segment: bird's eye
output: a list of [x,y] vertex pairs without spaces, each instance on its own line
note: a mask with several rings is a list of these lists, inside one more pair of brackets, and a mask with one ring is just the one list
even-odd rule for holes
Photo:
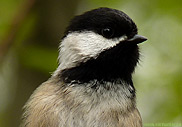
[[114,30],[111,28],[105,28],[101,30],[101,32],[102,36],[103,36],[107,38],[112,38],[114,34]]

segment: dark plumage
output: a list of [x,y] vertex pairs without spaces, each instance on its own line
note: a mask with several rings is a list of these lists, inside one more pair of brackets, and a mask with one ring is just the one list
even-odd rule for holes
[[105,8],[100,8],[98,9],[92,10],[85,13],[81,15],[77,16],[73,19],[71,20],[70,24],[65,33],[66,34],[65,37],[69,32],[80,31],[92,31],[101,35],[102,35],[102,29],[107,28],[112,28],[114,31],[114,33],[112,37],[109,38],[111,38],[120,37],[125,34],[130,37],[133,37],[136,33],[137,35],[137,28],[135,24],[130,17],[123,12],[115,9]]
[[60,78],[66,79],[65,82],[70,82],[73,80],[79,81],[84,83],[96,79],[100,81],[102,80],[107,81],[112,81],[119,78],[126,81],[126,82],[130,83],[132,82],[131,78],[132,76],[131,75],[138,61],[139,55],[138,46],[135,44],[127,44],[127,42],[123,42],[121,45],[121,43],[117,46],[111,49],[109,49],[103,52],[95,59],[93,58],[84,63],[82,63],[79,65],[75,67],[66,69],[61,72],[60,74]]

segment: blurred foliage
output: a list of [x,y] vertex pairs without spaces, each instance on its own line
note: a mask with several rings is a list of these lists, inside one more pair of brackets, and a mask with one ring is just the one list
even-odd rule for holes
[[58,52],[55,52],[55,49],[48,49],[41,46],[35,45],[34,46],[30,46],[26,47],[25,48],[21,50],[20,55],[20,60],[22,63],[24,65],[30,68],[35,69],[39,71],[46,72],[46,73],[51,71],[55,70],[56,66],[57,68],[56,60],[58,56],[57,57]]
[[129,15],[136,23],[139,29],[139,34],[146,36],[149,40],[147,42],[140,45],[141,49],[141,60],[134,75],[134,81],[137,91],[137,103],[143,119],[144,123],[182,123],[182,42],[181,38],[182,32],[182,6],[182,0],[154,0],[150,1],[142,0],[135,1],[135,0],[75,0],[68,1],[52,0],[15,0],[1,0],[0,3],[0,59],[0,127],[15,127],[19,125],[22,112],[22,107],[33,91],[36,87],[49,78],[51,73],[55,70],[57,66],[58,46],[65,29],[68,24],[70,19],[76,14],[80,14],[91,9],[104,6],[118,9],[123,11]]

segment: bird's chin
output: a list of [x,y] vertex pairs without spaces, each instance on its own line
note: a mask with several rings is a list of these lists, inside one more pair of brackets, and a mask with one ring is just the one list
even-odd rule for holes
[[63,70],[61,75],[65,80],[65,78],[69,79],[67,81],[77,80],[83,82],[88,82],[92,80],[101,80],[109,81],[117,79],[121,79],[127,82],[130,82],[131,76],[134,70],[139,58],[139,49],[137,44],[128,44],[122,43],[110,49],[101,52],[97,58],[90,59],[87,61],[83,63],[80,63],[78,66],[71,68]]
[[137,64],[139,57],[139,50],[138,43],[130,43],[127,41],[123,41],[121,42],[120,42],[114,46],[105,50],[100,53],[99,53],[97,57],[90,58],[83,62],[83,61],[78,64],[74,67],[65,69],[66,70],[62,70],[61,75],[63,79],[67,79],[67,82],[74,80],[77,80],[83,82],[88,82],[95,79],[100,80],[114,80],[119,78],[124,80],[126,81],[131,79],[132,72],[134,71],[135,67]]

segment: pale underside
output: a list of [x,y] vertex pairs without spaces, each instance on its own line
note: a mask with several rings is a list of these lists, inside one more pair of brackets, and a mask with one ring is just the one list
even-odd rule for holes
[[132,89],[131,87],[123,84],[121,85],[122,81],[118,81],[118,84],[113,85],[111,82],[105,82],[105,88],[101,84],[97,89],[92,89],[91,86],[98,81],[91,81],[88,85],[84,86],[85,85],[70,84],[65,88],[61,82],[57,81],[58,77],[53,76],[46,82],[41,85],[33,94],[25,106],[24,123],[21,125],[24,127],[142,127],[142,121],[139,113],[135,106],[135,99],[133,100],[129,99],[131,95],[128,89]]

